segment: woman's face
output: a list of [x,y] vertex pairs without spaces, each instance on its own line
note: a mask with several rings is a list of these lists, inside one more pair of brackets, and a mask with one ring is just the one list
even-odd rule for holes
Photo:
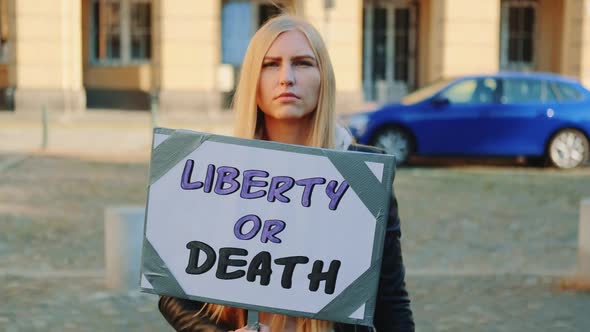
[[317,61],[307,39],[303,33],[297,30],[282,32],[271,45],[263,60],[257,91],[257,105],[263,111],[265,115],[280,120],[291,120],[303,118],[310,114],[317,108],[320,86],[320,74]]

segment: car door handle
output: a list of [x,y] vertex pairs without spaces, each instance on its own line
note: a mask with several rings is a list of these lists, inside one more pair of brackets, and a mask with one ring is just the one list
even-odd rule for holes
[[542,114],[542,115],[548,118],[553,118],[555,114],[555,110],[552,108],[546,108]]

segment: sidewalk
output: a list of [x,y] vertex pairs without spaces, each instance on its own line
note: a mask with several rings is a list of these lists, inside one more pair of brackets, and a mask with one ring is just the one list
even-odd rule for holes
[[[28,114],[0,113],[0,153],[25,153],[78,156],[92,158],[119,160],[149,159],[152,130],[152,118],[150,111],[88,110],[77,114],[60,113],[48,115],[47,128],[47,148],[43,149],[43,132],[44,124],[42,114]],[[233,112],[217,112],[209,114],[159,114],[156,121],[156,127],[179,128],[231,136],[233,125]]]

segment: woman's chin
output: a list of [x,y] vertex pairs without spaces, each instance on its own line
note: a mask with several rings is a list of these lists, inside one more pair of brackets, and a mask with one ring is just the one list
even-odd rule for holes
[[307,118],[313,111],[306,111],[299,109],[288,108],[284,108],[277,110],[266,115],[278,120],[283,120],[288,121],[299,120]]

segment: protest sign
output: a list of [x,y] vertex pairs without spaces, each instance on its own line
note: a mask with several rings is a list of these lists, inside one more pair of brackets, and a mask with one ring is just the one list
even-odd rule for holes
[[262,311],[350,323],[371,325],[379,277],[383,238],[386,226],[394,171],[394,157],[387,155],[339,151],[256,140],[251,140],[180,130],[156,128],[151,161],[140,286],[144,291]]

